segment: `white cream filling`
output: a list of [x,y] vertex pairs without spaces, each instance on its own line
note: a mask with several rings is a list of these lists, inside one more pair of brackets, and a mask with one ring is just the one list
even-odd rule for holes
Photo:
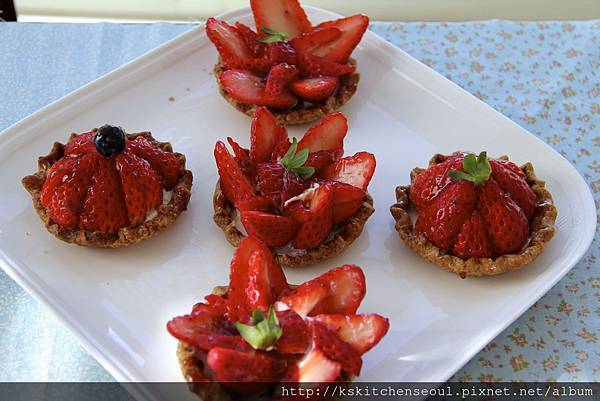
[[311,199],[319,185],[318,183],[314,183],[314,184],[299,195],[296,196],[289,199],[285,202],[283,206],[286,207],[290,204],[294,202],[299,201],[305,202],[306,200]]

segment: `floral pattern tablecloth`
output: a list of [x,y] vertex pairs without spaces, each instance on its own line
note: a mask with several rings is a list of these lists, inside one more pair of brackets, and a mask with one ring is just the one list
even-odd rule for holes
[[[575,166],[591,187],[597,207],[600,200],[600,21],[576,22],[539,22],[521,23],[501,21],[464,23],[373,23],[371,29],[469,91],[550,144]],[[460,381],[600,381],[600,268],[599,234],[580,263],[544,297],[460,370],[451,380]],[[0,29],[0,130],[72,90],[188,29],[189,25],[160,24],[142,25],[90,24],[29,24],[1,23]],[[63,380],[104,381],[113,379],[79,344],[76,339],[4,273],[0,271],[0,380]]]

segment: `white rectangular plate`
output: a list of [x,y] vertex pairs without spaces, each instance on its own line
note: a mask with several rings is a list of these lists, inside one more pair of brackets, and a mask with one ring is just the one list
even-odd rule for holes
[[[224,239],[221,230],[213,224],[211,199],[217,175],[212,153],[215,141],[229,136],[248,146],[250,119],[233,109],[219,96],[211,71],[217,55],[200,26],[69,95],[11,127],[0,135],[0,184],[0,252],[2,268],[50,309],[77,334],[88,350],[120,381],[180,381],[181,377],[175,354],[176,341],[165,331],[165,323],[174,316],[184,314],[216,285],[226,284],[233,249]],[[341,256],[308,269],[286,270],[291,282],[302,282],[343,263],[356,263],[365,269],[368,292],[361,311],[379,313],[390,318],[391,328],[384,340],[365,357],[361,381],[444,381],[552,287],[581,258],[591,242],[595,227],[595,209],[589,189],[574,168],[550,147],[463,90],[369,31],[355,54],[362,77],[358,93],[343,110],[351,126],[346,142],[347,155],[363,149],[377,154],[378,167],[370,188],[377,209],[360,238]],[[400,242],[388,209],[394,201],[394,187],[408,182],[411,168],[426,165],[433,153],[448,153],[458,149],[489,152],[493,156],[507,154],[518,163],[532,161],[539,176],[546,180],[559,211],[557,235],[537,261],[522,271],[497,277],[462,280],[421,259]],[[106,123],[124,126],[127,131],[151,130],[159,140],[170,141],[176,150],[185,154],[195,179],[190,207],[169,230],[146,242],[120,250],[91,249],[62,243],[44,230],[19,179],[35,170],[37,156],[47,153],[54,141],[65,141],[69,133],[85,131]],[[251,22],[249,8],[224,15],[225,20]],[[333,13],[307,7],[313,22],[337,17]],[[300,136],[307,127],[289,129],[292,135]]]

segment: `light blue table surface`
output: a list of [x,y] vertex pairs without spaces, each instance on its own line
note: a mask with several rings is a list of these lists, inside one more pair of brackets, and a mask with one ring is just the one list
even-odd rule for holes
[[[469,23],[372,23],[372,30],[438,71],[553,146],[578,169],[592,189],[598,207],[600,204],[600,21],[528,23],[490,21]],[[160,24],[34,24],[0,23],[0,131],[54,100],[189,29],[192,25]],[[600,379],[600,268],[598,233],[589,251],[575,268],[544,297],[457,373],[452,380],[503,381],[596,381]],[[0,380],[69,381],[109,381],[113,379],[81,346],[76,339],[41,306],[4,273],[0,271]]]

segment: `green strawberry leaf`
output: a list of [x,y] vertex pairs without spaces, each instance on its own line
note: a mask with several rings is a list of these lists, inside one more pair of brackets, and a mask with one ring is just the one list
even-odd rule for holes
[[245,341],[249,343],[254,349],[261,350],[271,350],[276,341],[282,336],[282,330],[276,315],[274,307],[271,305],[268,311],[268,316],[266,319],[263,313],[258,309],[254,310],[252,314],[252,322],[253,326],[244,324],[239,322],[234,323],[236,328]]
[[297,138],[293,138],[292,144],[286,153],[280,161],[280,164],[293,173],[298,174],[301,178],[305,180],[310,178],[315,172],[314,167],[310,166],[304,166],[308,159],[309,155],[309,150],[306,148],[301,150],[297,152],[298,143],[296,139]]
[[449,176],[454,180],[458,180],[463,179],[471,182],[477,185],[485,183],[490,177],[492,172],[490,164],[487,158],[487,152],[483,151],[477,156],[474,154],[468,154],[464,157],[462,165],[464,172],[453,170],[449,171]]
[[268,28],[263,25],[261,28],[262,32],[269,35],[259,39],[260,42],[269,44],[278,42],[285,41],[289,38],[287,34],[283,32],[279,32],[272,30]]

